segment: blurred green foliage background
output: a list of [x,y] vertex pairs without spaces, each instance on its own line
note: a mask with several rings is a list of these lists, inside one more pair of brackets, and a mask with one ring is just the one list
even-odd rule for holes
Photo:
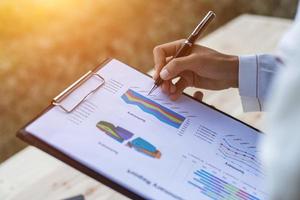
[[214,10],[217,14],[217,18],[208,32],[213,30],[242,13],[250,13],[290,18],[294,16],[296,10],[297,0],[163,0],[38,0],[0,0],[0,7],[0,153],[0,162],[6,159],[26,145],[14,136],[16,131],[48,105],[52,98],[99,61],[109,57],[115,57],[145,72],[153,67],[152,50],[156,45],[177,39],[185,38],[209,9]]

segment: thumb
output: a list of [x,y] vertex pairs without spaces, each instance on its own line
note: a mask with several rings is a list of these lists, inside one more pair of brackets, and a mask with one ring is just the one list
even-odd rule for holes
[[202,92],[200,91],[196,91],[193,95],[193,96],[196,100],[201,101],[203,100],[203,96],[204,96]]
[[192,63],[191,60],[192,56],[190,55],[188,56],[177,58],[172,59],[169,63],[167,63],[160,73],[160,77],[164,80],[169,80],[176,77],[182,72],[191,68]]

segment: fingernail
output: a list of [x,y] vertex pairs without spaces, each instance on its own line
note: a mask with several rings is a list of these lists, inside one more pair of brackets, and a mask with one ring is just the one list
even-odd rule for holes
[[163,69],[160,73],[160,77],[165,80],[168,78],[169,74],[168,70],[167,69]]

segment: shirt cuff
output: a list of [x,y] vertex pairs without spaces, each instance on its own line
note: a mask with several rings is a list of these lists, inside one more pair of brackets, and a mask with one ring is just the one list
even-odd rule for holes
[[261,111],[261,105],[259,100],[257,90],[258,92],[258,59],[256,55],[250,55],[248,56],[240,56],[239,59],[239,93],[241,97],[242,104],[244,112],[257,111]]

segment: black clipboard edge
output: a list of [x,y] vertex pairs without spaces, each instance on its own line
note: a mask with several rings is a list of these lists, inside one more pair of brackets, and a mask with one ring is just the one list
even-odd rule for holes
[[[51,104],[46,108],[18,131],[16,136],[25,142],[33,146],[34,146],[48,154],[49,154],[79,171],[92,178],[100,182],[118,192],[132,199],[141,200],[146,199],[139,195],[117,183],[105,177],[93,170],[89,168],[77,161],[71,158],[70,157],[44,142],[30,133],[26,131],[26,127],[35,121],[35,120],[55,106]],[[230,115],[206,103],[200,101],[190,95],[184,93],[184,95],[198,102],[229,117],[258,132],[258,133],[262,133],[260,130],[238,119],[237,119]],[[112,60],[112,58],[108,58],[101,62],[91,71],[96,72]],[[136,68],[132,67],[132,68],[141,73],[151,78],[151,76],[142,72]]]

